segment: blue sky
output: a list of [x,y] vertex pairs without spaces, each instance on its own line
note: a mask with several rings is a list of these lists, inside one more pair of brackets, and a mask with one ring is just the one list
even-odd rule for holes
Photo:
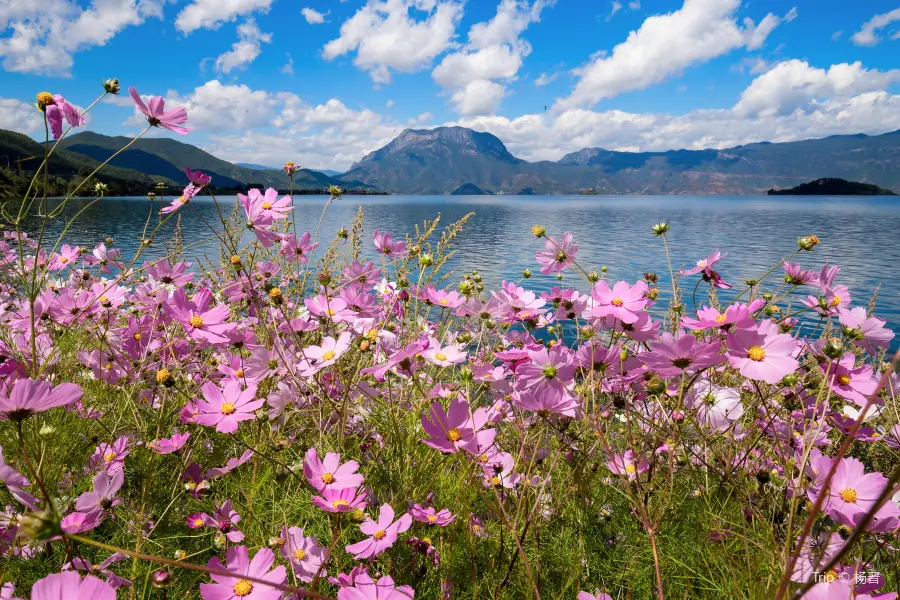
[[[83,108],[97,98],[102,78],[118,77],[125,88],[134,84],[143,95],[163,95],[170,104],[185,106],[195,130],[185,139],[229,160],[278,165],[289,159],[314,168],[344,169],[406,128],[458,124],[497,134],[516,155],[531,160],[552,160],[587,146],[624,150],[724,147],[760,140],[784,141],[844,133],[882,133],[900,128],[900,1],[784,0],[303,0],[0,0],[0,126],[37,136],[43,129],[40,114],[29,105],[38,91],[60,93]],[[125,92],[91,110],[88,128],[104,133],[130,135],[143,128]]]

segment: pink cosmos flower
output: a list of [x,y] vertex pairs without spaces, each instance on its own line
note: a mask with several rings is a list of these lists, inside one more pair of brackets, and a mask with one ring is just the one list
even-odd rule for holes
[[809,499],[814,503],[822,492],[827,494],[823,508],[826,513],[833,518],[852,522],[853,517],[858,513],[865,513],[873,507],[887,484],[888,480],[882,473],[876,472],[866,474],[864,464],[856,458],[845,457],[840,462],[830,483],[830,488],[823,491],[821,484],[815,486],[808,491]]
[[115,496],[124,483],[124,470],[119,470],[111,475],[102,471],[96,474],[93,479],[93,491],[82,493],[78,498],[75,505],[76,510],[87,513],[95,511],[106,511],[113,507],[122,504],[122,499]]
[[513,404],[527,410],[540,413],[547,412],[569,417],[577,417],[581,410],[581,404],[578,398],[569,392],[564,386],[531,386],[516,390],[512,395]]
[[126,457],[130,454],[131,442],[127,437],[121,436],[112,443],[103,442],[98,445],[88,462],[92,470],[102,470],[111,475],[122,470],[124,467]]
[[688,334],[683,334],[676,338],[671,333],[665,332],[661,341],[653,344],[651,352],[642,353],[639,357],[647,367],[656,373],[662,378],[678,377],[684,374],[694,373],[725,362],[725,357],[719,354],[721,343],[700,343],[694,335]]
[[166,214],[173,213],[192,200],[199,192],[201,188],[190,182],[183,190],[182,195],[173,200],[169,205],[160,210],[160,214]]
[[869,397],[875,392],[878,384],[871,366],[867,364],[853,368],[857,357],[851,352],[847,352],[839,360],[820,364],[820,368],[827,373],[827,379],[833,393],[860,406],[865,405]]
[[844,308],[839,309],[839,318],[844,335],[853,341],[853,343],[873,354],[877,352],[877,348],[889,348],[890,342],[894,336],[894,332],[884,327],[885,320],[869,315],[864,307],[857,307],[849,310]]
[[70,268],[75,268],[79,260],[82,249],[80,246],[71,246],[65,243],[57,253],[52,254],[50,263],[48,267],[51,270],[57,271],[67,267]]
[[247,546],[230,547],[226,552],[226,568],[217,557],[211,558],[207,564],[208,568],[231,572],[234,576],[210,575],[215,583],[200,584],[200,592],[203,600],[281,600],[283,591],[243,578],[249,576],[277,584],[283,584],[286,578],[286,569],[282,564],[269,572],[275,558],[273,551],[268,548],[261,548],[250,561]]
[[211,295],[208,290],[200,290],[192,299],[188,299],[183,288],[179,288],[172,294],[171,301],[165,305],[168,311],[176,321],[182,325],[189,337],[206,341],[212,343],[224,343],[228,341],[226,334],[236,328],[236,324],[226,322],[230,315],[228,304],[221,304],[209,309]]
[[461,349],[457,344],[450,344],[442,348],[437,340],[432,339],[427,350],[423,351],[421,355],[426,361],[434,365],[442,367],[448,367],[465,362],[468,357],[467,353]]
[[154,452],[158,454],[171,454],[181,449],[184,445],[190,436],[189,432],[179,434],[175,434],[168,438],[157,439],[152,442],[148,443],[148,447]]
[[197,423],[208,426],[215,426],[217,431],[221,433],[232,433],[238,429],[239,422],[256,418],[255,411],[263,406],[265,399],[254,400],[257,389],[256,385],[249,385],[242,391],[240,382],[235,379],[228,379],[222,388],[211,382],[206,383],[200,388],[205,400],[198,400],[197,407],[200,413],[194,418]]
[[395,512],[389,504],[385,504],[380,507],[378,522],[369,518],[360,525],[361,532],[371,537],[356,543],[346,546],[346,551],[353,554],[356,560],[372,558],[382,553],[393,545],[399,534],[405,532],[411,526],[412,518],[408,513],[404,513],[400,518],[394,521]]
[[334,513],[344,513],[366,508],[368,495],[365,489],[352,488],[334,489],[325,489],[320,496],[312,496],[312,504],[327,512]]
[[219,477],[229,473],[250,460],[254,454],[253,450],[247,449],[238,457],[233,457],[227,460],[225,465],[222,467],[211,468],[202,475],[206,479],[211,479]]
[[54,140],[58,140],[62,135],[63,123],[64,119],[72,127],[77,127],[86,124],[86,119],[80,111],[66,100],[62,95],[54,94],[52,103],[45,106],[44,111]]
[[238,528],[241,518],[239,514],[233,507],[233,501],[227,500],[221,504],[215,504],[212,517],[205,513],[201,515],[205,525],[209,527],[215,528],[222,532],[229,541],[236,543],[241,542],[245,536]]
[[89,573],[102,574],[110,585],[115,589],[132,586],[133,582],[125,578],[118,575],[109,568],[114,563],[127,559],[128,557],[121,553],[117,552],[112,554],[101,562],[95,565],[83,558],[75,558],[69,563],[63,567],[64,570],[75,569],[88,572]]
[[542,252],[538,252],[536,256],[537,261],[541,264],[540,273],[547,275],[553,273],[560,273],[575,263],[575,256],[578,250],[578,245],[573,243],[573,238],[571,232],[564,232],[561,242],[553,237],[547,237],[544,244],[546,250]]
[[288,262],[298,262],[301,264],[306,264],[310,253],[320,244],[316,243],[310,243],[311,235],[309,232],[304,232],[299,239],[292,234],[287,234],[281,238],[281,247],[280,254],[285,257]]
[[648,301],[645,295],[648,286],[643,282],[637,282],[633,287],[624,281],[617,281],[611,290],[605,280],[599,280],[592,289],[592,296],[594,303],[591,316],[597,318],[612,316],[627,324],[635,323],[638,319],[638,315],[647,305]]
[[304,474],[309,482],[317,491],[338,490],[349,488],[356,488],[362,484],[364,480],[363,476],[356,472],[359,466],[357,462],[352,460],[341,464],[339,453],[327,453],[321,461],[316,448],[310,448],[305,455],[304,468]]
[[390,576],[381,577],[376,583],[366,572],[358,572],[349,586],[342,586],[338,593],[337,600],[411,600],[414,596],[414,590],[409,586],[396,586]]
[[381,269],[377,268],[372,261],[367,261],[364,265],[355,259],[350,266],[344,268],[342,272],[345,279],[353,282],[361,287],[365,290],[371,289],[378,282],[382,275]]
[[465,301],[465,297],[460,295],[457,291],[438,290],[431,286],[427,286],[425,293],[425,299],[433,304],[442,308],[454,309],[460,307]]
[[390,256],[402,256],[408,253],[405,241],[394,241],[391,233],[380,233],[377,229],[374,232],[374,243],[377,250],[381,253]]
[[187,166],[184,171],[184,172],[190,183],[198,187],[203,187],[207,185],[211,182],[211,177],[208,175],[203,173],[199,170],[195,171],[190,170]]
[[612,600],[611,596],[605,593],[597,592],[594,594],[584,591],[579,591],[577,596],[577,600]]
[[414,504],[410,511],[410,513],[415,520],[419,522],[443,527],[448,525],[455,520],[455,516],[447,509],[437,511],[434,507],[430,506],[426,508],[418,504]]
[[692,319],[686,316],[682,318],[682,326],[688,329],[695,330],[723,328],[733,325],[740,327],[751,327],[753,323],[752,314],[765,305],[765,299],[757,299],[748,304],[740,303],[729,305],[723,314],[713,308],[705,306],[697,311],[698,319]]
[[2,446],[0,448],[0,482],[6,485],[12,497],[24,505],[33,510],[37,510],[37,499],[23,489],[30,485],[29,481],[24,476],[11,466],[6,463],[3,454]]
[[302,350],[302,356],[308,360],[314,361],[313,367],[316,372],[333,364],[350,348],[351,333],[346,331],[341,333],[337,339],[329,336],[324,338],[319,346],[311,346],[307,347]]
[[778,325],[770,320],[765,320],[752,327],[742,328],[729,332],[727,338],[727,356],[732,367],[739,370],[742,375],[751,379],[764,381],[771,384],[777,383],[785,376],[797,370],[799,363],[793,356],[797,348],[797,341],[789,334],[781,334]]
[[66,572],[52,574],[34,583],[31,592],[31,600],[116,600],[116,591],[111,585],[89,574],[83,579],[77,571],[64,571]]
[[303,529],[296,527],[287,528],[283,526],[281,532],[283,543],[280,548],[281,556],[290,563],[299,580],[305,582],[311,582],[316,575],[326,576],[327,572],[322,566],[326,557],[326,552],[324,548],[319,546],[315,537],[304,535]]
[[101,524],[102,519],[102,515],[100,511],[93,511],[89,513],[77,512],[73,512],[65,516],[60,523],[60,527],[64,533],[71,534],[77,534],[92,530]]
[[727,255],[727,253],[722,255],[718,249],[714,250],[707,258],[698,260],[695,266],[689,269],[681,271],[680,274],[686,276],[696,274],[701,272],[708,273],[716,263]]
[[817,283],[819,277],[814,271],[802,269],[798,263],[784,262],[783,267],[785,272],[784,279],[785,283],[797,286]]
[[36,413],[45,411],[55,407],[69,405],[80,400],[82,396],[82,390],[80,386],[70,383],[64,383],[54,387],[47,381],[21,378],[14,381],[8,394],[0,388],[0,420],[8,420],[20,421]]
[[635,463],[635,457],[632,450],[628,450],[623,454],[619,454],[615,455],[608,461],[607,466],[614,474],[626,477],[628,481],[634,481],[638,475],[646,472],[650,468],[647,459],[643,458]]
[[493,436],[488,442],[486,432],[476,432],[476,424],[471,415],[468,401],[457,398],[450,402],[447,412],[439,401],[432,402],[429,412],[430,421],[423,412],[421,419],[422,428],[429,437],[422,440],[426,445],[446,453],[451,453],[468,448],[477,442],[478,437],[489,445],[493,440]]
[[744,413],[740,391],[736,389],[716,386],[704,380],[697,383],[689,392],[686,398],[687,407],[697,409],[697,417],[699,421],[711,429],[719,431],[727,431]]
[[160,126],[180,135],[185,135],[194,129],[190,127],[183,126],[187,119],[187,114],[184,108],[176,108],[165,111],[165,101],[162,97],[156,96],[150,97],[149,102],[149,107],[145,104],[137,90],[132,86],[129,90],[130,95],[136,106],[147,118],[148,122],[151,126]]
[[844,285],[834,285],[834,280],[840,271],[840,267],[830,267],[826,262],[816,280],[820,293],[819,297],[811,295],[800,301],[806,306],[812,308],[822,316],[836,316],[842,308],[848,307],[852,300],[848,287]]

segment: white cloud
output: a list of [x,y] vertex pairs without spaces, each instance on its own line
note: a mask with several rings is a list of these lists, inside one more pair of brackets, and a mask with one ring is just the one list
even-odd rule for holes
[[725,54],[738,47],[758,48],[782,19],[770,13],[756,27],[749,18],[744,20],[743,27],[738,25],[735,14],[741,4],[740,0],[685,0],[682,8],[667,14],[648,17],[637,31],[632,31],[625,41],[616,46],[609,56],[593,58],[587,65],[575,71],[580,78],[570,96],[557,102],[556,107],[558,111],[579,107],[592,106],[603,99],[610,98],[627,91],[640,90],[661,82],[691,66]]
[[[169,91],[165,97],[167,106],[186,108],[188,115],[188,125],[196,129],[194,135],[269,126],[276,114],[274,109],[283,101],[278,95],[260,90],[253,90],[245,85],[232,85],[224,84],[217,80],[210,80],[186,95],[181,95],[174,91]],[[146,124],[144,116],[135,109],[135,115],[124,124],[142,126]]]
[[7,98],[0,98],[0,129],[10,130],[25,134],[33,133],[39,130],[43,131],[43,119],[41,114],[35,106],[15,99]]
[[294,63],[293,59],[289,53],[287,53],[288,62],[282,66],[281,72],[294,77],[295,72],[294,69]]
[[554,1],[542,0],[502,0],[495,15],[491,20],[474,24],[468,34],[469,43],[459,51],[447,55],[432,73],[432,78],[444,90],[450,93],[450,100],[457,112],[464,115],[487,114],[496,112],[500,101],[506,94],[506,83],[515,79],[524,59],[531,51],[531,46],[519,37],[531,23],[539,21],[542,10],[552,5]]
[[392,108],[395,104],[394,100],[390,99],[386,101],[385,106],[388,109]]
[[306,6],[305,8],[301,9],[301,15],[306,19],[307,23],[312,24],[320,24],[325,23],[325,17],[331,12],[322,13]]
[[176,28],[183,33],[188,34],[200,28],[215,29],[224,23],[236,20],[240,16],[250,15],[255,12],[267,12],[273,0],[194,0],[193,2],[181,10],[176,19]]
[[0,31],[12,29],[11,35],[0,40],[0,54],[5,70],[67,77],[73,64],[73,54],[94,46],[103,46],[122,30],[129,26],[139,25],[149,18],[160,18],[162,14],[162,0],[94,0],[86,9],[68,0],[49,0],[45,2],[30,2],[23,0],[13,0],[0,3]]
[[836,41],[844,34],[843,30],[839,30],[835,32],[834,32],[831,37],[832,41]]
[[633,0],[628,3],[628,5],[629,9],[633,10],[637,10],[641,8],[641,5],[640,0]]
[[375,83],[384,84],[391,82],[391,71],[414,72],[429,66],[434,58],[446,50],[450,46],[463,11],[462,3],[458,0],[367,0],[366,4],[342,25],[339,37],[327,43],[323,50],[323,57],[328,61],[355,51],[354,65],[369,73]]
[[261,43],[271,43],[272,33],[262,33],[252,18],[237,27],[238,41],[233,44],[231,50],[216,58],[215,67],[218,72],[228,73],[237,68],[241,68],[255,60],[261,54]]
[[[851,36],[851,40],[857,45],[862,46],[874,46],[878,44],[881,39],[876,35],[879,30],[894,22],[900,21],[900,8],[898,8],[886,13],[876,15],[864,24],[860,30]],[[899,34],[894,34],[891,39],[897,39]]]
[[608,21],[619,11],[624,7],[618,0],[612,0],[611,5],[610,12],[606,19]]
[[548,85],[558,78],[559,74],[557,73],[549,74],[545,73],[541,73],[535,80],[535,86],[542,87]]
[[900,80],[900,69],[885,72],[865,69],[860,62],[832,65],[828,70],[811,67],[807,62],[794,59],[780,63],[755,79],[743,93],[734,109],[737,114],[755,116],[788,115],[814,101],[824,99],[845,99],[861,93],[882,90],[893,82]]

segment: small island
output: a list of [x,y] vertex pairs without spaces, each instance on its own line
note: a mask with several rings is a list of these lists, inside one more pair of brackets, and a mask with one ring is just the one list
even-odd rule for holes
[[858,195],[873,196],[896,196],[897,194],[889,189],[884,189],[872,184],[857,182],[853,182],[838,178],[823,178],[788,189],[768,189],[768,195],[805,195],[828,196]]

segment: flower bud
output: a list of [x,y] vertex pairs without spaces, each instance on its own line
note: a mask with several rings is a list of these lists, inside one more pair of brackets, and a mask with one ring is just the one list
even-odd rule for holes
[[151,583],[154,588],[166,588],[170,585],[171,581],[171,573],[165,569],[161,569],[154,572],[151,577]]
[[109,190],[107,184],[101,182],[97,182],[94,187],[95,194],[100,195],[105,195]]
[[221,549],[225,547],[227,543],[227,538],[223,533],[219,532],[213,537],[213,546],[217,549]]
[[45,510],[30,512],[20,517],[19,522],[19,533],[25,538],[36,541],[44,541],[62,534],[62,530],[59,522],[52,512]]
[[236,270],[239,270],[242,266],[242,262],[241,257],[237,255],[233,255],[230,259],[230,263],[232,267]]
[[283,164],[283,171],[290,177],[292,177],[299,167],[293,161],[289,161]]
[[349,231],[344,227],[342,227],[338,232],[337,236],[342,239],[348,239],[349,235]]
[[811,251],[815,246],[819,244],[819,238],[813,235],[804,237],[797,240],[798,246],[803,250],[807,251]]
[[173,552],[173,556],[175,560],[183,560],[187,557],[187,553],[186,551],[181,549],[178,549]]
[[666,383],[655,376],[648,381],[647,386],[647,391],[651,394],[657,395],[665,392],[666,388]]
[[766,315],[770,317],[776,314],[781,312],[781,309],[776,305],[769,305],[768,307],[767,305],[764,311]]
[[530,269],[524,269],[522,272],[522,277],[526,279],[530,278],[532,275],[532,273]]
[[600,279],[600,275],[598,274],[596,270],[593,270],[589,272],[587,276],[588,280],[592,283],[596,283]]
[[797,375],[793,373],[783,376],[782,384],[787,387],[792,387],[797,384],[798,379]]
[[585,326],[580,329],[579,334],[583,339],[588,340],[592,338],[595,334],[595,330],[590,326]]
[[661,222],[656,224],[652,227],[652,231],[656,236],[663,235],[668,232],[669,228],[668,224],[665,222]]
[[834,359],[841,357],[844,352],[843,342],[839,338],[833,337],[828,339],[827,343],[824,345],[823,350],[824,354],[828,357]]
[[649,288],[645,295],[650,301],[656,300],[659,294],[659,290],[656,288]]
[[113,94],[118,94],[121,88],[120,87],[119,80],[116,78],[105,80],[102,85],[104,90],[108,93]]
[[349,513],[350,520],[356,523],[361,523],[365,521],[367,517],[365,513],[362,509],[357,508]]
[[473,295],[475,291],[475,285],[471,281],[462,281],[459,285],[459,289],[460,293],[467,297]]
[[537,238],[543,238],[546,234],[546,228],[541,225],[534,225],[531,229],[531,233]]
[[419,258],[419,264],[424,267],[428,267],[433,265],[433,255],[430,253],[423,253]]
[[320,284],[324,286],[328,286],[331,282],[331,273],[327,271],[322,271],[324,272],[319,273],[317,278]]

